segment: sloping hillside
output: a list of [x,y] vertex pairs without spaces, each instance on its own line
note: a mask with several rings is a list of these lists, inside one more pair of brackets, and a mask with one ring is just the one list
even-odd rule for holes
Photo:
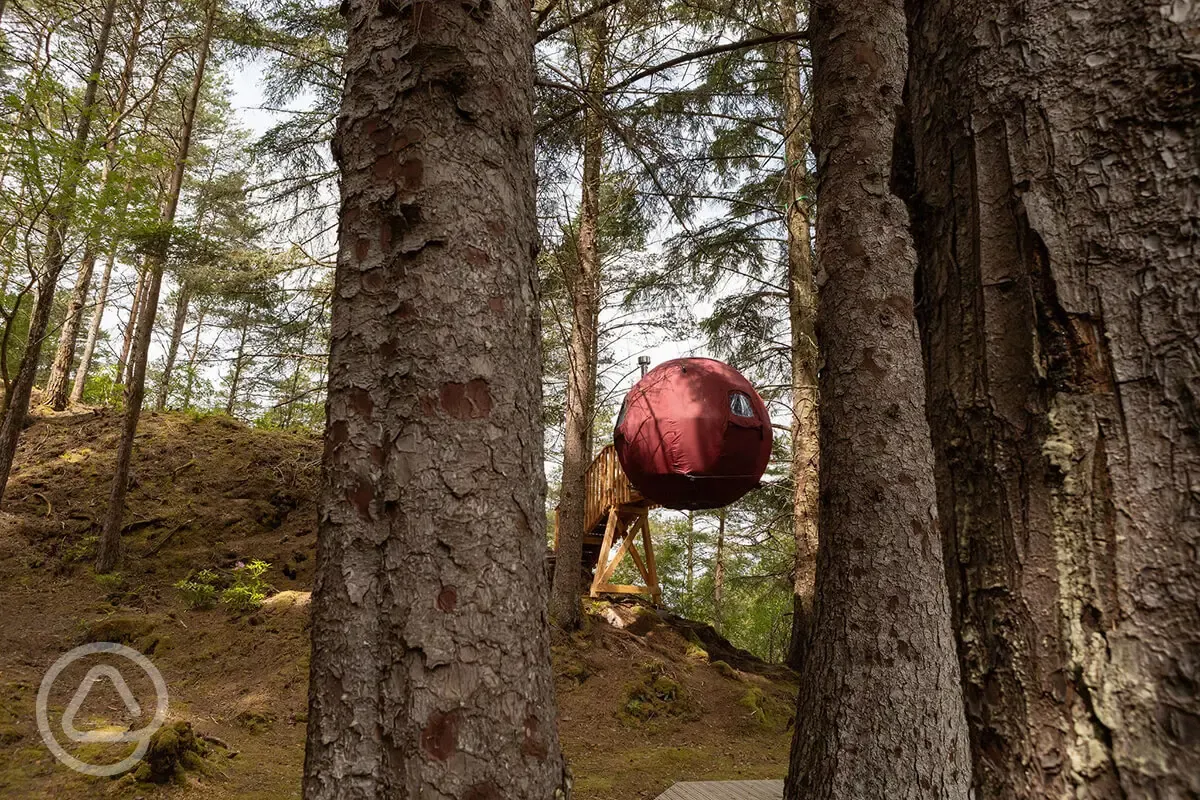
[[[315,553],[315,490],[321,450],[318,439],[248,428],[227,418],[148,413],[138,438],[121,574],[97,577],[89,567],[108,493],[118,419],[109,413],[83,413],[39,417],[26,432],[0,524],[0,795],[8,798],[177,797],[200,798],[298,798],[306,713],[308,651],[307,608]],[[563,740],[576,777],[576,796],[585,800],[652,797],[675,780],[782,776],[785,769],[793,691],[790,673],[732,649],[708,628],[633,605],[590,604],[585,630],[553,644]],[[87,778],[60,765],[41,742],[33,708],[42,676],[61,654],[86,641],[121,641],[148,655],[171,691],[169,721],[191,723],[203,753],[161,786],[134,778]],[[260,610],[238,614],[220,603],[208,610],[189,609],[176,583],[205,570],[217,593],[234,581],[239,566],[258,559],[271,564],[263,577],[275,591]],[[107,681],[88,696],[75,719],[79,730],[140,728],[152,709],[134,717]],[[67,751],[98,763],[119,761],[133,746],[86,743],[70,746]],[[61,716],[87,666],[62,674],[50,699],[51,719]],[[138,698],[150,686],[129,680]]]

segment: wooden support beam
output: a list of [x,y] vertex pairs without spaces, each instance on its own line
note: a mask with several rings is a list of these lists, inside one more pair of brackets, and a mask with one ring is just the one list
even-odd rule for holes
[[598,587],[601,582],[601,570],[607,564],[608,558],[619,517],[615,507],[610,507],[609,514],[604,536],[599,553],[594,577],[589,596],[596,597],[599,593]]
[[626,553],[634,537],[633,529],[627,529],[618,514],[617,525],[623,538],[620,545],[611,561],[602,561],[598,562],[595,582],[602,583],[607,581],[616,570]]
[[644,547],[646,555],[646,564],[648,573],[647,582],[653,599],[656,604],[661,601],[661,590],[659,585],[653,548],[648,519],[648,510],[643,510],[641,517],[641,525]]
[[595,587],[594,594],[604,593],[621,594],[638,594],[648,596],[652,596],[651,591],[646,587],[631,585],[608,584],[606,583]]

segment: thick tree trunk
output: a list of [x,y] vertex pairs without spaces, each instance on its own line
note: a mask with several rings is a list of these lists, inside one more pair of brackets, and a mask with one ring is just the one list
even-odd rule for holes
[[[794,591],[792,626],[787,663],[798,670],[803,660],[814,600],[818,524],[818,474],[819,428],[817,402],[817,349],[815,333],[816,291],[811,256],[810,205],[806,197],[808,180],[807,159],[809,129],[806,124],[805,101],[801,80],[800,50],[796,42],[785,42],[780,45],[784,113],[786,173],[785,190],[788,255],[789,315],[791,341],[791,439],[793,495],[793,531],[795,540]],[[779,0],[781,30],[792,31],[798,28],[796,0]]]
[[171,338],[167,350],[163,371],[156,401],[156,409],[161,411],[165,408],[169,395],[171,377],[184,331],[191,294],[190,285],[185,280],[180,287],[175,307]]
[[[146,257],[143,269],[145,280],[145,296],[136,319],[136,328],[129,366],[129,374],[124,394],[125,407],[108,507],[97,551],[96,573],[112,572],[120,558],[122,527],[133,446],[145,392],[145,375],[164,268],[168,254],[169,240],[164,240]],[[187,166],[194,123],[200,99],[218,5],[217,0],[210,0],[202,33],[192,85],[184,107],[179,147],[160,219],[165,230],[173,224]]]
[[1098,0],[1020,7],[981,0],[910,2],[911,68],[909,106],[916,186],[910,204],[922,265],[918,285],[944,542],[957,623],[979,798],[1171,798],[1200,796],[1200,576],[1196,567],[1200,446],[1195,399],[1200,393],[1200,319],[1197,315],[1197,188],[1200,184],[1196,39],[1200,13],[1193,3],[1153,4]]
[[395,2],[383,14],[373,0],[348,0],[347,79],[334,150],[341,172],[340,245],[333,304],[327,423],[313,610],[310,706],[304,785],[305,800],[400,798],[557,798],[566,790],[557,733],[546,609],[544,498],[532,123],[532,27],[528,3],[517,0],[453,3]]
[[116,247],[112,246],[107,256],[101,282],[96,295],[92,319],[89,324],[88,334],[80,358],[80,362],[76,372],[70,396],[70,403],[81,403],[83,398],[91,363],[98,340],[116,255]]
[[68,230],[74,218],[74,208],[79,183],[86,164],[91,123],[97,101],[98,86],[112,29],[117,0],[108,0],[97,38],[74,138],[67,157],[68,161],[57,207],[49,217],[46,247],[38,280],[37,303],[32,315],[25,350],[12,387],[6,395],[7,409],[0,430],[0,502],[7,485],[21,432],[24,427],[53,303],[53,297],[65,259],[64,245]]
[[68,396],[68,379],[74,359],[75,348],[83,315],[83,311],[87,301],[96,259],[96,254],[90,241],[80,263],[79,272],[72,294],[69,300],[54,359],[52,363],[46,385],[46,401],[54,410],[61,411],[66,407]]
[[966,800],[970,787],[970,758],[942,554],[938,545],[932,450],[922,403],[924,381],[913,299],[914,259],[903,202],[889,191],[896,112],[902,98],[907,60],[903,0],[821,0],[813,4],[814,149],[818,157],[817,263],[824,280],[818,295],[818,340],[823,367],[820,374],[820,535],[814,620],[801,677],[795,738],[785,796],[793,800]]
[[[582,545],[585,533],[586,473],[592,458],[591,442],[597,379],[597,350],[600,292],[600,260],[598,242],[600,219],[600,195],[604,154],[604,121],[601,109],[589,106],[584,115],[582,195],[578,237],[572,275],[568,276],[567,286],[572,302],[572,322],[567,351],[568,374],[556,565],[550,603],[550,616],[553,624],[569,631],[579,625],[580,611]],[[597,14],[591,27],[593,37],[588,86],[598,97],[607,75],[607,26],[605,14]]]

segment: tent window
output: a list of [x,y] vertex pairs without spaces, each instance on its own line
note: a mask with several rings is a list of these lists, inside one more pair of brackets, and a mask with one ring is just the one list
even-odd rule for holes
[[619,428],[625,419],[628,408],[628,399],[626,398],[622,404],[614,427]]
[[755,414],[750,399],[747,395],[741,392],[732,392],[730,396],[730,407],[733,414],[740,417],[754,418]]

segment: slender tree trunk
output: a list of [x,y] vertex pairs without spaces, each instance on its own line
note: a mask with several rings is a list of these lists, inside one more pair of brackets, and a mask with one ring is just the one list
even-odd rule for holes
[[942,533],[958,627],[964,686],[979,798],[1179,798],[1200,796],[1200,629],[1197,490],[1200,450],[1195,399],[1200,392],[1200,319],[1197,315],[1197,188],[1200,184],[1196,36],[1200,16],[1194,4],[1150,4],[1100,0],[1019,7],[998,1],[909,3],[911,52],[909,98],[915,191],[909,202],[922,265],[917,286],[929,380],[927,405],[936,449]]
[[115,383],[122,385],[125,381],[127,369],[140,314],[145,302],[148,276],[143,259],[143,266],[138,272],[138,278],[130,307],[129,318],[124,329],[122,349],[116,365]]
[[205,314],[203,308],[198,314],[193,345],[188,360],[186,382],[183,398],[182,408],[186,409],[191,407],[194,384],[196,366],[201,343],[201,335]]
[[77,369],[70,397],[70,403],[81,403],[83,398],[90,366],[99,337],[102,320],[116,255],[116,248],[114,245],[109,251],[95,301],[95,306],[85,342],[80,358],[80,363]]
[[725,560],[726,556],[725,549],[726,508],[721,508],[718,513],[718,528],[715,553],[714,576],[714,621],[716,630],[722,633],[724,625],[724,604]]
[[[810,205],[807,199],[808,183],[807,157],[809,132],[801,76],[800,50],[796,42],[780,43],[784,113],[786,173],[785,190],[788,255],[789,316],[791,339],[791,436],[793,496],[793,531],[795,540],[794,589],[792,628],[787,664],[798,670],[801,666],[811,620],[814,597],[818,527],[818,476],[819,428],[817,402],[817,350],[815,330],[816,292],[811,256]],[[793,31],[799,27],[796,0],[780,0],[778,7],[782,31]]]
[[903,202],[889,190],[897,109],[902,100],[907,60],[903,0],[820,0],[814,4],[811,25],[814,68],[814,149],[818,158],[817,261],[825,280],[818,295],[818,341],[823,368],[820,374],[820,535],[813,625],[800,682],[796,729],[785,796],[791,800],[966,800],[970,790],[970,757],[942,554],[938,545],[932,449],[922,403],[924,380],[913,300],[915,261]]
[[687,516],[686,564],[686,590],[690,598],[694,588],[695,546],[695,536],[694,515],[694,511],[688,511]]
[[[296,401],[300,379],[302,375],[304,360],[297,357],[291,380],[291,388],[287,400],[283,423],[283,428],[290,428],[293,420],[293,408]],[[306,327],[303,331],[298,346],[298,350],[302,355],[307,347],[310,328]]]
[[[574,629],[580,622],[581,569],[583,538],[586,532],[586,473],[592,459],[591,440],[597,380],[597,336],[600,296],[600,262],[598,244],[600,217],[600,194],[604,153],[604,122],[600,108],[588,107],[584,115],[582,197],[577,246],[567,284],[572,303],[572,322],[567,351],[568,372],[562,477],[560,494],[557,554],[551,595],[550,614],[553,623],[564,630]],[[591,29],[593,34],[589,86],[599,98],[599,88],[605,85],[607,70],[607,29],[606,14],[595,15]]]
[[184,331],[191,294],[190,284],[185,280],[180,287],[175,307],[172,334],[166,354],[166,358],[156,403],[156,410],[163,410],[166,406],[170,388],[170,380]]
[[65,257],[64,244],[68,229],[73,219],[76,194],[86,163],[91,123],[97,101],[97,90],[111,33],[117,0],[107,0],[80,110],[80,117],[68,156],[64,180],[56,208],[48,221],[47,241],[38,284],[37,305],[31,318],[25,351],[11,390],[6,396],[8,405],[0,431],[0,502],[7,485],[21,432],[24,427],[53,303],[53,296]]
[[[145,392],[145,376],[163,272],[170,242],[164,240],[146,257],[143,272],[146,282],[144,306],[139,313],[129,367],[130,372],[124,394],[125,406],[120,442],[118,448],[108,507],[97,552],[96,572],[102,574],[112,571],[121,557],[121,534],[132,449]],[[199,104],[217,10],[217,0],[210,0],[199,48],[193,81],[184,109],[179,148],[160,220],[166,230],[173,224],[187,165],[194,122]]]
[[[89,328],[88,336],[80,360],[70,398],[73,403],[81,402],[97,344],[107,300],[108,291],[119,243],[119,237],[113,234],[110,238],[105,269]],[[161,76],[156,77],[150,91],[140,132],[136,142],[134,160],[135,164],[142,151],[142,145],[159,98],[163,80]],[[131,84],[145,3],[141,2],[138,7],[133,30],[139,34],[137,38],[131,38],[126,60],[123,87]],[[133,174],[128,174],[114,212],[115,228],[119,230],[124,220],[133,186]],[[116,167],[117,148],[120,138],[119,125],[113,125],[107,144],[109,177]],[[115,382],[120,384],[124,373],[124,365],[132,339],[127,335]],[[126,333],[132,333],[132,327],[128,327]]]
[[[249,326],[249,322],[245,321],[239,330],[239,340],[233,366],[233,372],[230,382],[230,387],[225,410],[226,414],[230,416],[234,414],[243,366],[243,362]],[[246,314],[250,313],[247,308]]]
[[96,259],[96,254],[90,241],[80,263],[79,273],[68,304],[56,352],[47,380],[45,401],[54,409],[60,411],[66,407],[68,392],[68,378],[74,358],[75,346],[83,313],[87,300]]
[[[46,402],[56,410],[64,410],[68,400],[68,385],[85,307],[90,290],[97,252],[101,246],[99,231],[100,222],[96,220],[90,228],[78,276],[61,330],[57,349],[47,381]],[[130,93],[141,32],[144,1],[135,8],[116,101],[113,107],[114,119],[108,128],[105,142],[106,156],[102,172],[98,194],[101,201],[101,218],[109,200],[109,186],[115,165],[122,121]]]
[[334,148],[342,176],[338,266],[334,291],[326,438],[319,522],[318,569],[313,600],[310,707],[304,785],[304,800],[399,798],[557,798],[568,794],[557,736],[546,611],[544,501],[532,118],[532,24],[527,1],[424,3],[401,0],[384,15],[373,0],[348,0],[347,80]]

